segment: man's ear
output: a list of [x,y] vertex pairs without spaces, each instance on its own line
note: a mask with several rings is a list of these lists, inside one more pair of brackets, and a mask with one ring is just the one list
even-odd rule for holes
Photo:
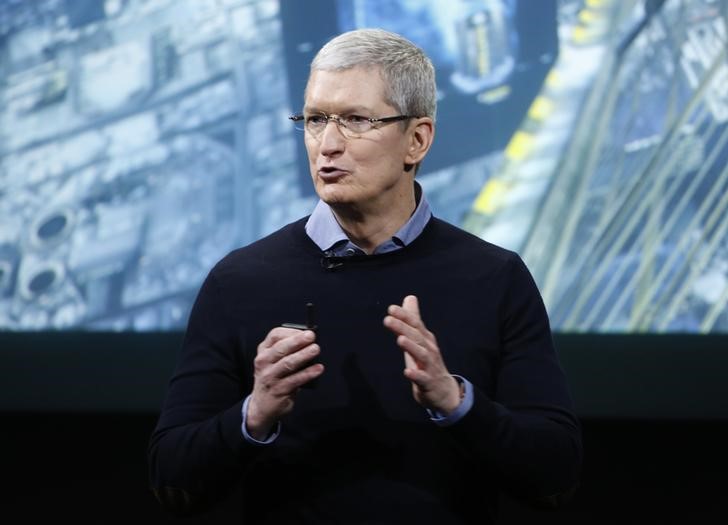
[[423,160],[430,148],[433,142],[434,136],[434,121],[429,117],[421,117],[414,120],[412,129],[410,129],[410,140],[406,156],[404,160],[406,165],[417,165]]

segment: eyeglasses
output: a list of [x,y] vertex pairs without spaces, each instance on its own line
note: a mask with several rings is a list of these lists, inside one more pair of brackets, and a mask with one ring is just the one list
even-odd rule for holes
[[370,118],[357,115],[328,115],[321,113],[306,115],[300,114],[292,115],[288,118],[294,122],[296,129],[304,131],[317,139],[322,133],[330,121],[335,122],[344,136],[348,138],[357,138],[367,132],[384,124],[410,119],[415,117],[407,115],[400,115],[378,118]]

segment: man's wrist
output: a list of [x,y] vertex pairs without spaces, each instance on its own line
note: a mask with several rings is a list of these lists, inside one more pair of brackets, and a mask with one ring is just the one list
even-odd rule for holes
[[[265,427],[255,422],[255,409],[251,409],[252,393],[244,401],[242,409],[242,421],[241,428],[244,438],[251,443],[258,445],[262,445],[271,443],[276,439],[280,432],[281,426],[280,421],[276,424]],[[253,416],[251,423],[251,411]]]
[[456,376],[449,376],[451,377],[454,388],[451,388],[448,397],[448,402],[442,410],[437,410],[437,412],[447,416],[454,412],[461,403],[465,395],[465,391],[464,384]]
[[471,383],[464,378],[458,375],[452,375],[458,384],[459,391],[462,392],[462,397],[455,409],[448,414],[441,413],[435,410],[427,410],[431,420],[439,426],[449,426],[455,424],[469,412],[473,404],[474,400],[473,387]]

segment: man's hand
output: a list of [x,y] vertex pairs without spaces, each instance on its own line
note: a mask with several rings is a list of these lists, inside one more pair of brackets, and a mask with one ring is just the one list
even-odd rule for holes
[[384,319],[384,325],[397,336],[397,344],[404,352],[405,365],[404,376],[411,381],[414,399],[422,406],[445,415],[450,414],[460,404],[460,388],[456,380],[449,372],[444,363],[434,334],[427,329],[420,316],[418,301],[414,295],[405,296],[402,306],[394,305],[389,306],[387,315]]
[[324,369],[322,364],[306,365],[321,352],[319,346],[314,343],[316,335],[311,329],[303,331],[292,328],[276,327],[269,332],[263,342],[259,344],[254,362],[254,385],[246,418],[247,430],[253,438],[262,440],[266,438],[279,419],[293,409],[295,394],[302,385],[322,374]]

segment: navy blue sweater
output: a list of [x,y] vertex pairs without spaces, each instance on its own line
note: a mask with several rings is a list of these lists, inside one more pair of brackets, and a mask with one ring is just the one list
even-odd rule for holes
[[[506,490],[519,499],[554,503],[577,484],[581,463],[581,436],[566,381],[553,346],[547,314],[534,281],[518,254],[495,246],[433,217],[421,235],[407,247],[392,253],[350,258],[334,269],[322,264],[322,253],[306,234],[304,218],[257,242],[229,254],[214,267],[203,284],[193,308],[179,358],[149,449],[151,485],[164,505],[174,512],[191,513],[209,506],[236,484],[242,485],[240,504],[245,523],[487,523],[495,520],[498,490]],[[283,419],[281,435],[270,445],[257,446],[245,441],[241,431],[241,403],[252,390],[253,362],[257,347],[270,329],[285,322],[304,323],[306,302],[317,305],[317,340],[326,369],[313,388],[299,391],[293,412]],[[382,324],[388,304],[400,304],[407,294],[417,295],[424,324],[435,334],[449,372],[465,377],[474,385],[475,401],[467,415],[451,427],[437,427],[412,397],[411,386],[403,375],[404,359],[394,337]]]

